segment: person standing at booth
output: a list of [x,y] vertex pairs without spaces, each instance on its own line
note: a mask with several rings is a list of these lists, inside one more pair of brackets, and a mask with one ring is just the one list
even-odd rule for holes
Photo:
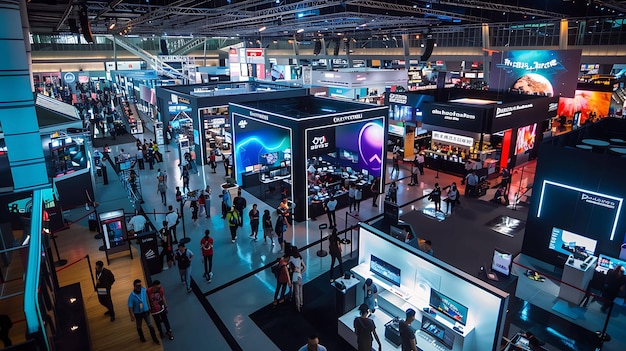
[[330,278],[330,282],[334,282],[334,271],[335,261],[337,261],[341,277],[344,273],[342,261],[342,249],[339,237],[338,236],[336,228],[334,228],[329,238],[329,253],[331,257]]
[[406,318],[404,321],[400,320],[399,325],[399,330],[401,342],[401,351],[418,351],[416,344],[415,331],[411,326],[411,324],[415,319],[416,311],[411,308],[406,310]]
[[363,286],[364,294],[364,299],[363,304],[366,305],[371,313],[374,313],[377,307],[377,295],[378,291],[376,286],[371,278],[367,278]]
[[615,299],[623,290],[626,284],[626,278],[624,274],[624,267],[621,265],[617,265],[614,269],[610,270],[607,274],[602,296],[605,300],[601,310],[604,314],[608,308],[612,305]]
[[111,296],[111,290],[112,286],[115,281],[114,274],[108,269],[103,267],[104,263],[101,261],[97,261],[95,264],[96,280],[96,287],[98,298],[99,303],[108,309],[104,314],[109,316],[112,323],[115,319],[115,314]]
[[332,194],[329,200],[325,205],[329,223],[329,228],[336,228],[336,217],[335,213],[337,204],[337,200],[336,199]]
[[378,346],[378,350],[382,351],[382,346],[379,338],[376,332],[376,328],[375,324],[373,320],[369,318],[370,314],[370,311],[365,303],[359,306],[360,316],[355,318],[353,324],[356,336],[357,336],[357,347],[358,351],[372,351],[373,339],[376,339]]

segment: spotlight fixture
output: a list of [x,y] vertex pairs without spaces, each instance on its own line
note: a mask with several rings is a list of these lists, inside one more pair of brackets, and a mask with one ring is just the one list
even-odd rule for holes
[[304,29],[301,28],[297,30],[296,33],[300,33],[304,32]]
[[116,25],[116,21],[111,21],[108,27],[109,30],[113,30],[114,29]]
[[261,32],[265,31],[267,29],[266,26],[263,26],[257,31]]

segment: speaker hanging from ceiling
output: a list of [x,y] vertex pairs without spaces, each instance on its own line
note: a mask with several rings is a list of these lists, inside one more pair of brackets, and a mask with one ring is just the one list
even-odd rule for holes
[[74,34],[80,34],[76,19],[72,18],[70,18],[68,19],[68,23],[70,30],[70,32]]
[[169,55],[169,51],[167,46],[167,42],[166,39],[160,39],[160,44],[161,54],[164,55]]
[[426,42],[425,50],[421,57],[420,56],[420,61],[425,62],[423,61],[428,61],[428,60],[431,56],[434,47],[435,41],[436,40],[432,38],[428,38]]
[[314,51],[313,49],[314,56],[315,55],[319,55],[321,51],[322,45],[321,46],[321,41],[315,41]]
[[79,11],[79,19],[81,27],[81,31],[85,40],[89,43],[94,43],[94,40],[91,29],[86,6],[81,6],[80,10]]

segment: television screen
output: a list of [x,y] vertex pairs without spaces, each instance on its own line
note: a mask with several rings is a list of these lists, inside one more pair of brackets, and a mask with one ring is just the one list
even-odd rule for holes
[[401,278],[401,273],[400,269],[388,263],[373,255],[371,255],[370,264],[370,271],[391,283],[397,286],[400,286]]
[[535,145],[535,140],[537,123],[531,125],[519,128],[518,129],[516,144],[515,155],[521,154],[529,150],[533,149]]
[[453,300],[439,292],[431,288],[430,300],[429,301],[430,306],[443,313],[455,321],[466,326],[468,309],[463,305]]
[[512,255],[509,253],[502,250],[496,248],[494,251],[492,263],[492,270],[496,271],[505,275],[505,276],[509,276],[511,271],[512,259]]
[[358,163],[358,154],[357,152],[345,149],[340,149],[339,152],[339,157],[340,159],[349,161],[353,163]]
[[275,164],[278,160],[278,153],[276,152],[270,152],[272,153],[267,153],[260,156],[261,158],[260,162],[263,163],[265,163],[267,165],[271,165]]
[[425,315],[423,315],[422,319],[421,330],[432,336],[442,343],[450,349],[452,349],[454,342],[455,337],[453,332],[449,329],[436,322],[436,321]]
[[601,254],[600,254],[598,259],[597,266],[595,270],[604,274],[607,274],[609,270],[615,269],[616,266],[621,265],[622,267],[626,267],[626,262],[623,261],[618,259],[614,258]]
[[585,259],[589,256],[594,254],[595,252],[597,241],[559,228],[553,227],[549,244],[549,248],[569,256],[571,254],[578,259]]

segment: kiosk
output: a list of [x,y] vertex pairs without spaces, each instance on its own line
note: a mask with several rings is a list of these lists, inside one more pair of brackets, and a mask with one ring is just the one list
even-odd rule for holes
[[127,231],[124,210],[120,208],[120,210],[99,213],[99,217],[103,232],[103,239],[107,262],[109,265],[109,255],[127,250],[128,250],[132,260],[132,252],[130,244],[130,240],[128,240],[128,233]]
[[295,205],[305,210],[294,212],[294,218],[300,221],[323,214],[322,203],[334,195],[338,201],[338,209],[348,205],[347,189],[352,184],[361,190],[363,200],[371,195],[371,183],[378,177],[384,177],[385,157],[384,153],[387,107],[307,96],[306,97],[244,103],[228,105],[233,127],[234,160],[233,164],[238,184],[275,208],[283,197],[293,198]]
[[[352,269],[352,273],[360,281],[356,289],[356,305],[359,306],[364,297],[363,283],[366,279],[371,278],[378,289],[378,307],[373,315],[382,344],[382,350],[398,350],[394,341],[383,337],[382,329],[396,317],[403,318],[405,312],[409,307],[418,312],[412,327],[417,330],[416,341],[418,348],[424,351],[438,350],[470,351],[499,350],[503,329],[504,320],[509,298],[508,294],[484,282],[385,234],[371,226],[361,223],[359,231],[358,265]],[[356,347],[356,338],[353,328],[353,321],[359,314],[357,307],[339,317],[338,330],[339,335]]]

